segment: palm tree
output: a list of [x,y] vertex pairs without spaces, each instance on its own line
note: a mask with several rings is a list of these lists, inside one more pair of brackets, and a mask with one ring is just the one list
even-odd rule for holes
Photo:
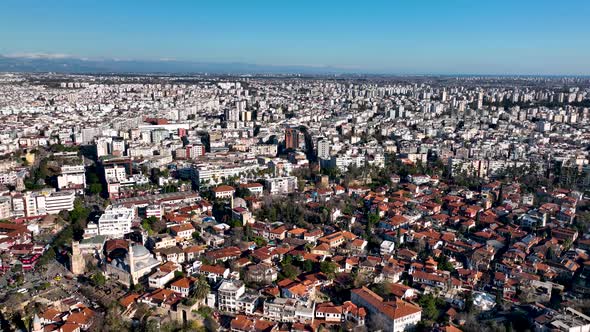
[[203,276],[199,276],[198,280],[195,286],[192,296],[194,298],[197,300],[203,300],[206,298],[210,291],[210,287],[208,283],[204,277]]

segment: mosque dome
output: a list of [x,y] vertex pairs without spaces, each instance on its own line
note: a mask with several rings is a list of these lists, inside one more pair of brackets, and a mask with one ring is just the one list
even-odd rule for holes
[[150,252],[142,245],[134,245],[132,249],[133,249],[133,257],[136,258],[143,258],[149,256],[150,256]]

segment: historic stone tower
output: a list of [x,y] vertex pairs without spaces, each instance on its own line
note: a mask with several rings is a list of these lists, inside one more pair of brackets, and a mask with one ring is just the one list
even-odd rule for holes
[[86,266],[85,261],[79,246],[79,242],[77,241],[73,241],[72,244],[72,254],[70,257],[70,264],[71,272],[76,275],[84,274]]

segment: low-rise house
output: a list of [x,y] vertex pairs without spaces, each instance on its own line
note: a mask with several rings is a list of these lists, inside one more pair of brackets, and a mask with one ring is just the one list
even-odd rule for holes
[[182,300],[182,295],[170,289],[164,289],[157,289],[151,292],[146,293],[139,298],[138,302],[147,304],[155,307],[167,309],[171,308]]
[[364,326],[365,324],[366,312],[365,308],[356,305],[350,301],[345,301],[342,306],[342,312],[344,320],[354,322],[358,326]]
[[213,194],[216,199],[228,199],[233,197],[235,192],[235,188],[232,187],[227,185],[222,185],[212,189]]
[[389,331],[396,332],[400,332],[412,329],[421,319],[421,315],[422,311],[420,307],[404,301],[400,300],[393,302],[386,302],[377,294],[365,287],[352,290],[351,296],[351,300],[355,305],[364,307],[369,313],[369,319],[373,316],[377,320],[382,322],[382,327],[387,327]]
[[228,260],[235,259],[239,258],[243,252],[237,247],[233,246],[219,249],[206,252],[205,257],[211,261],[216,262],[224,262]]
[[316,230],[309,231],[304,233],[304,240],[310,243],[314,243],[320,238],[323,236],[323,231],[322,231],[319,229],[314,229]]
[[315,299],[315,288],[311,281],[295,282],[285,279],[279,285],[281,288],[281,293],[283,297],[288,298],[295,299],[303,303],[309,303]]
[[176,237],[172,236],[169,234],[156,234],[158,235],[150,236],[148,239],[146,244],[147,248],[154,249],[159,249],[171,247],[176,246],[177,242]]
[[219,265],[208,265],[202,264],[196,272],[206,277],[210,282],[216,283],[220,280],[228,278],[230,273],[229,269]]
[[154,250],[157,259],[164,262],[168,262],[169,261],[177,263],[183,263],[185,259],[185,255],[182,249],[176,246],[172,246],[174,247],[168,247]]
[[181,266],[171,261],[167,261],[169,262],[164,263],[158,267],[155,272],[148,276],[148,284],[150,288],[162,288],[173,279],[174,279],[176,271],[181,271]]
[[195,284],[196,286],[197,279],[192,277],[183,277],[171,283],[170,288],[173,291],[177,293],[181,294],[182,297],[187,297],[194,288]]
[[259,183],[255,182],[251,183],[241,184],[240,186],[241,188],[248,189],[252,195],[257,196],[262,196],[263,192],[263,185]]
[[195,231],[195,229],[191,223],[185,223],[183,224],[177,225],[170,227],[170,234],[178,239],[182,240],[191,239],[192,235]]
[[238,315],[230,322],[230,328],[232,332],[273,332],[279,330],[277,323],[262,319],[258,318],[251,318],[247,316],[243,315]]
[[299,322],[304,323],[313,321],[315,309],[313,304],[309,306],[303,305],[298,300],[283,298],[275,298],[270,300],[265,301],[263,305],[263,317],[269,320],[288,323]]
[[322,303],[316,305],[315,315],[316,319],[322,319],[329,323],[339,322],[337,323],[343,322],[343,310],[342,306],[337,306],[330,302],[326,303]]
[[416,283],[438,288],[445,290],[449,288],[451,280],[450,276],[444,274],[436,273],[430,273],[422,271],[414,271],[412,274],[412,279],[414,283]]
[[366,240],[358,238],[358,239],[353,240],[350,244],[350,249],[354,252],[359,253],[364,252],[364,251],[366,248],[368,243]]
[[245,280],[256,283],[261,284],[269,284],[277,280],[278,276],[277,270],[272,264],[264,263],[258,263],[260,264],[251,265],[246,267],[245,276]]
[[200,255],[204,253],[205,253],[205,246],[191,245],[193,246],[187,246],[182,249],[184,253],[185,257],[185,262],[191,262],[195,261],[198,257]]

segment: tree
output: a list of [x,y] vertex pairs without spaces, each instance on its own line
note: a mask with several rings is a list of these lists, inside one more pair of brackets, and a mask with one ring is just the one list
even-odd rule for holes
[[565,241],[564,239],[563,245],[564,251],[565,251],[569,250],[572,245],[572,243],[571,239],[566,239]]
[[89,190],[91,194],[96,195],[101,193],[102,191],[102,185],[99,183],[94,183],[89,185]]
[[210,287],[208,283],[204,277],[203,276],[199,276],[198,280],[194,288],[193,293],[193,297],[198,300],[202,300],[206,298],[210,291]]
[[335,179],[340,176],[340,170],[336,167],[325,167],[321,169],[321,173],[324,175],[328,175],[330,179],[334,180]]
[[[473,294],[470,292],[468,292],[465,297],[464,301],[465,305],[464,308],[466,312],[471,313],[475,309],[474,305]],[[499,300],[497,296],[496,301],[497,303],[501,304],[502,298],[501,293],[499,292],[496,294],[499,295]]]
[[451,263],[446,255],[440,255],[436,260],[438,263],[438,269],[441,270],[453,272],[455,269],[452,263]]
[[258,237],[254,237],[253,240],[255,243],[257,247],[262,247],[266,245],[267,243],[265,239],[261,237],[257,236]]
[[320,263],[320,271],[325,274],[331,279],[333,279],[335,275],[336,269],[337,271],[338,266],[336,263],[328,261],[324,261]]
[[282,266],[281,271],[284,277],[288,279],[292,279],[298,276],[300,273],[299,269],[292,264],[282,264]]
[[551,260],[555,259],[555,253],[552,247],[550,245],[547,249],[546,254],[546,256],[545,254],[547,260]]
[[375,285],[371,286],[371,290],[372,290],[379,295],[384,298],[389,298],[392,294],[390,290],[390,284],[386,282],[380,282],[382,283],[373,284]]
[[121,319],[122,309],[121,305],[116,301],[112,301],[110,305],[107,308],[105,315],[104,325],[101,330],[110,331],[123,331],[128,330],[129,327],[126,322]]
[[147,218],[142,221],[142,227],[151,234],[154,233],[160,233],[166,230],[167,229],[166,222],[154,216],[150,216],[152,217]]
[[94,285],[101,287],[105,285],[106,283],[106,279],[104,275],[100,272],[97,272],[91,276],[91,281],[92,281]]
[[422,313],[424,318],[431,320],[435,320],[438,318],[439,312],[437,308],[437,305],[435,297],[431,294],[426,294],[421,297],[418,302],[420,305],[422,309]]
[[372,225],[374,225],[378,223],[380,219],[379,215],[375,213],[370,213],[368,216],[368,222]]
[[216,320],[209,316],[210,317],[206,317],[204,321],[204,326],[207,332],[208,331],[219,331],[219,325]]
[[282,275],[286,278],[291,279],[297,277],[300,273],[299,269],[295,266],[293,264],[293,256],[291,255],[286,255],[280,263]]
[[252,196],[252,195],[251,191],[247,188],[242,187],[238,186],[235,193],[236,197],[246,198]]
[[141,224],[143,229],[149,234],[147,235],[152,235],[153,233],[153,231],[149,222],[147,219],[144,219]]
[[311,272],[313,269],[313,262],[310,260],[305,260],[302,265],[303,270],[307,272]]
[[580,233],[584,233],[588,231],[590,228],[590,211],[582,211],[577,213],[576,219],[574,225],[574,226]]

